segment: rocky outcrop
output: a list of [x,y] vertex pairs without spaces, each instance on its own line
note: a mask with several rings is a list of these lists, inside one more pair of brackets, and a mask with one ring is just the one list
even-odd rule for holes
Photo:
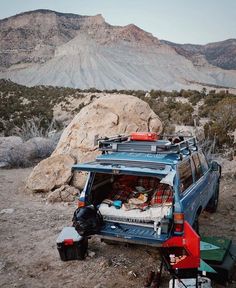
[[213,65],[224,69],[231,70],[236,70],[236,39],[226,39],[228,40],[202,45],[182,44],[178,44],[166,41],[161,41],[161,42],[169,45],[175,48],[178,53],[183,56],[190,59],[192,61],[194,61],[201,56],[205,58],[205,62],[208,62]]
[[95,140],[100,137],[122,134],[128,135],[132,132],[139,131],[151,131],[161,133],[162,129],[162,123],[156,114],[152,111],[147,103],[141,100],[136,97],[124,95],[109,95],[96,100],[92,103],[81,110],[64,131],[56,148],[52,155],[68,154],[76,158],[77,162],[81,162],[93,160],[98,153],[96,143],[95,145]]
[[75,171],[74,170],[73,175],[71,182],[71,185],[80,190],[82,190],[84,188],[86,181],[87,176],[88,174],[87,172],[79,171]]
[[52,203],[59,202],[72,202],[75,200],[76,196],[78,196],[80,191],[74,187],[67,185],[62,185],[61,187],[49,193],[47,200]]
[[35,192],[48,192],[56,188],[58,188],[65,184],[69,182],[72,176],[71,166],[75,163],[75,159],[68,155],[56,155],[48,158],[42,161],[35,167],[27,180],[26,186],[31,190]]

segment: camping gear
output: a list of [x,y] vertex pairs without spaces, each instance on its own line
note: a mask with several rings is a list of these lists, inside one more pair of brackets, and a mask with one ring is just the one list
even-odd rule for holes
[[59,254],[62,261],[77,260],[83,260],[85,257],[87,251],[88,243],[88,239],[85,237],[80,236],[74,227],[64,227],[60,234],[59,235],[56,241]]
[[[209,278],[203,277],[198,276],[197,280],[196,282],[196,278],[180,279],[171,279],[169,283],[169,288],[211,288],[211,281]],[[173,282],[174,280],[174,284]]]
[[[122,208],[121,209],[117,209],[113,206],[109,207],[107,204],[103,203],[99,206],[99,211],[103,216],[104,220],[115,221],[126,221],[130,223],[134,222],[135,223],[151,223],[152,227],[153,226],[153,222],[159,222],[165,216],[167,217],[171,212],[171,206],[155,207],[150,207],[150,208],[143,211],[139,209],[128,209],[128,204],[123,204]],[[164,225],[164,221],[163,219],[163,223]]]
[[122,201],[120,200],[115,200],[114,202],[113,200],[113,205],[116,209],[120,209],[122,206]]
[[[184,223],[184,232],[183,236],[175,236],[165,241],[162,245],[162,257],[166,264],[171,270],[178,269],[197,269],[200,265],[200,238],[196,232],[195,232],[186,220]],[[175,255],[175,261],[170,262],[170,255]]]
[[83,207],[75,209],[74,215],[72,221],[73,221],[73,225],[78,233],[82,236],[87,236],[92,235],[98,233],[103,223],[103,219],[101,214],[100,213],[93,205]]
[[234,274],[234,266],[236,262],[236,245],[230,240],[224,238],[218,237],[202,237],[202,241],[214,245],[217,249],[205,249],[201,251],[201,258],[217,272],[217,274],[207,273],[207,277],[211,278],[218,282],[223,284],[228,281],[231,281]]
[[159,135],[156,134],[158,133],[152,132],[132,132],[130,136],[130,140],[135,141],[155,141],[159,139]]

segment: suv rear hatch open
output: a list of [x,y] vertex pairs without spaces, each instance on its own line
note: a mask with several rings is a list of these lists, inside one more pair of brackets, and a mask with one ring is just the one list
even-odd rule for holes
[[90,172],[86,186],[80,196],[80,201],[85,203],[85,205],[93,205],[97,207],[103,216],[104,221],[104,225],[99,233],[102,238],[127,242],[159,246],[164,241],[168,239],[172,222],[173,206],[173,191],[171,186],[165,183],[166,176],[172,173],[171,166],[151,163],[143,163],[137,167],[137,163],[129,163],[129,167],[121,163],[101,163],[101,160],[88,163],[74,165],[73,170],[87,171]]

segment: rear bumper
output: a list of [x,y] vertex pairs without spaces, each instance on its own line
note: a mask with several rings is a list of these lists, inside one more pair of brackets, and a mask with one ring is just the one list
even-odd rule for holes
[[109,222],[107,221],[102,228],[98,234],[100,238],[114,241],[127,243],[145,245],[150,246],[161,247],[163,242],[170,238],[169,234],[165,234],[157,235],[157,234],[152,227],[146,227],[130,224],[126,224],[114,222]]

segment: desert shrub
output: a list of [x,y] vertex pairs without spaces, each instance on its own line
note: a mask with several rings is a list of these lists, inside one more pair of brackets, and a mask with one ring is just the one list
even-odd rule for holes
[[204,137],[199,139],[198,138],[198,143],[201,148],[206,156],[209,161],[212,157],[212,155],[216,153],[216,138],[211,139],[208,137]]
[[189,102],[194,106],[202,99],[202,95],[199,93],[196,93],[192,94],[189,98]]
[[135,91],[132,95],[133,95],[140,98],[144,97],[146,95],[147,91],[139,90]]
[[225,99],[228,99],[235,98],[235,96],[234,94],[230,94],[226,89],[226,91],[224,90],[217,92],[215,90],[211,90],[208,94],[205,95],[204,99],[204,103],[199,110],[199,116],[202,117],[212,117],[214,110],[218,103]]
[[3,154],[1,158],[1,162],[7,163],[8,168],[28,167],[32,166],[41,159],[43,159],[49,157],[55,148],[55,142],[50,138],[35,137],[23,143],[16,145],[10,149],[6,150]]
[[31,160],[27,157],[26,156],[26,150],[24,145],[21,144],[9,150],[4,157],[4,162],[8,163],[8,167],[11,168],[28,167],[32,165]]
[[218,148],[227,147],[232,146],[234,141],[232,134],[233,130],[234,132],[236,128],[236,98],[225,98],[222,100],[217,102],[217,103],[213,108],[210,115],[211,121],[206,124],[205,123],[204,129],[205,135],[210,139],[216,139],[216,144]]
[[102,91],[96,88],[93,87],[91,88],[83,90],[86,92],[93,93],[101,93]]
[[202,105],[201,105],[198,110],[198,114],[200,118],[207,118],[211,112],[208,106]]
[[14,127],[22,127],[26,121],[30,121],[34,117],[41,119],[40,123],[43,129],[48,129],[48,125],[52,122],[53,116],[53,109],[55,105],[60,103],[65,102],[69,103],[69,97],[78,98],[83,98],[84,96],[79,89],[67,88],[61,87],[45,86],[39,85],[41,86],[28,87],[14,83],[10,81],[6,80],[0,80],[0,133],[6,136],[12,135],[14,131]]
[[91,102],[98,97],[95,95],[91,95],[90,99],[90,103]]
[[80,110],[86,106],[84,103],[85,102],[83,102],[79,104],[79,106],[74,109],[73,108],[73,113],[76,114],[80,112]]
[[144,100],[149,104],[151,108],[160,118],[163,122],[167,122],[168,121],[171,123],[176,124],[193,125],[193,121],[192,114],[194,110],[192,106],[188,103],[182,103],[178,102],[173,98],[169,97],[166,101],[160,101],[160,98],[156,99],[150,98]]
[[178,95],[185,98],[189,98],[191,95],[191,90],[187,90],[181,89],[180,91],[180,95]]
[[53,140],[54,139],[39,137],[35,137],[31,139],[22,144],[26,147],[26,150],[30,148],[30,146],[33,151],[34,152],[29,155],[29,158],[35,159],[40,158],[46,158],[50,156],[55,148],[55,144]]
[[25,120],[21,127],[15,127],[15,134],[19,136],[25,141],[32,138],[37,137],[47,137],[54,132],[54,133],[62,128],[60,123],[56,121],[52,121],[49,123],[45,123],[45,119],[41,118],[34,117],[31,119]]
[[219,123],[210,121],[204,125],[204,132],[206,136],[207,137],[212,140],[215,139],[216,139],[216,145],[218,148],[222,148],[224,145],[229,146],[231,146],[233,143],[233,137],[229,135],[226,131],[222,130],[222,126]]
[[115,94],[113,93],[118,93],[120,92],[116,89],[108,90],[107,89],[103,90],[104,93],[108,93]]
[[171,123],[167,120],[167,121],[162,122],[163,126],[163,129],[162,134],[165,135],[173,135],[175,132],[175,125]]

